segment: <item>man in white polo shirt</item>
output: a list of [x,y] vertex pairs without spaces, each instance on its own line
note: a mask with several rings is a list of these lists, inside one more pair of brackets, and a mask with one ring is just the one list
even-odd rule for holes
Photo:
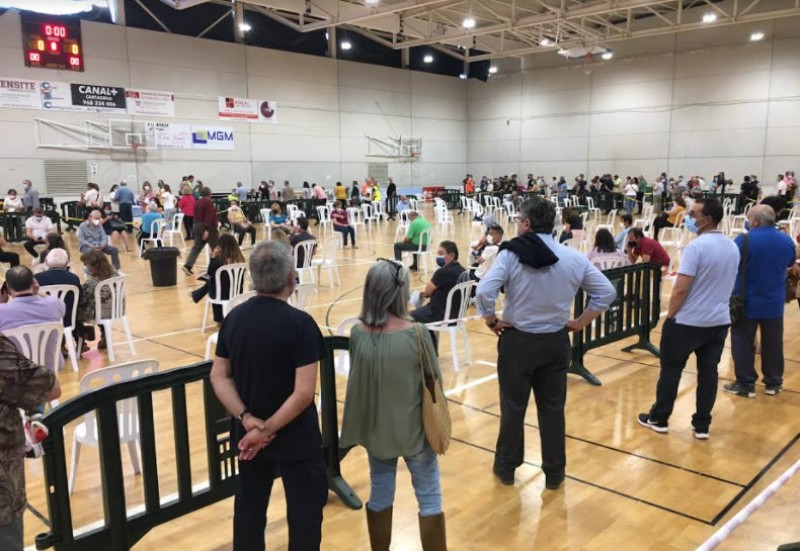
[[697,199],[685,219],[686,228],[700,236],[688,245],[682,254],[678,275],[673,287],[666,319],[663,325],[660,347],[661,355],[661,368],[656,390],[656,400],[649,412],[639,414],[637,419],[640,424],[659,433],[668,433],[668,419],[672,413],[682,373],[690,354],[695,353],[697,363],[696,411],[692,418],[695,438],[708,439],[711,414],[716,398],[718,381],[718,367],[730,324],[729,299],[734,287],[740,257],[737,245],[717,229],[723,217],[723,207],[716,198]]
[[26,239],[24,247],[34,258],[38,256],[35,246],[41,244],[46,244],[46,236],[53,229],[53,224],[49,217],[45,216],[42,207],[33,208],[33,215],[25,221],[26,235]]

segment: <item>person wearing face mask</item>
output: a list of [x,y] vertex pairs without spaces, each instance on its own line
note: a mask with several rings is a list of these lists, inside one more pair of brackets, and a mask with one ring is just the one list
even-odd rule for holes
[[250,235],[251,241],[251,245],[255,247],[256,239],[256,229],[250,222],[245,215],[238,203],[238,201],[231,201],[228,211],[228,220],[234,232],[238,237],[238,243],[241,247],[246,234]]
[[744,297],[744,317],[731,325],[731,345],[736,381],[723,386],[725,392],[748,398],[755,398],[755,384],[758,378],[754,363],[756,330],[760,331],[761,347],[761,367],[767,396],[777,395],[782,388],[784,366],[783,345],[783,325],[787,269],[800,270],[795,265],[796,254],[794,241],[775,227],[775,211],[769,206],[761,204],[753,207],[748,211],[746,227],[749,232],[736,238],[735,242],[743,256],[739,269],[734,294]]
[[641,228],[629,228],[627,236],[627,248],[628,258],[631,264],[635,264],[640,259],[645,263],[652,263],[667,269],[670,263],[670,259],[669,255],[662,245],[654,239],[645,236]]
[[287,216],[282,211],[280,204],[276,203],[271,205],[271,212],[268,221],[271,229],[284,231],[287,235],[291,232],[291,228],[287,223]]
[[42,208],[40,207],[33,210],[33,215],[25,221],[26,240],[24,246],[25,250],[35,258],[39,255],[35,249],[35,245],[46,244],[46,236],[53,228],[53,224],[49,217],[45,216]]
[[470,275],[473,280],[478,281],[487,273],[493,262],[496,255],[499,251],[499,247],[503,240],[504,232],[503,228],[496,224],[494,224],[489,227],[486,237],[486,245],[482,250],[475,262],[476,269],[470,272]]
[[142,190],[139,196],[139,203],[142,210],[146,211],[148,205],[154,200],[155,196],[152,190],[151,184],[149,182],[145,181],[142,187]]
[[16,190],[12,188],[8,190],[8,194],[3,203],[3,210],[6,212],[21,212],[25,211],[22,200],[18,195]]
[[117,248],[109,244],[107,235],[102,226],[102,219],[101,212],[96,209],[91,211],[88,218],[80,224],[77,233],[79,250],[82,254],[90,250],[97,250],[111,257],[112,266],[118,271],[120,267],[119,253]]
[[[423,298],[429,299],[428,303],[412,311],[410,315],[416,322],[427,323],[442,321],[447,315],[446,309],[447,297],[450,291],[458,282],[465,269],[462,265],[458,263],[459,252],[456,244],[451,241],[442,241],[438,246],[436,261],[440,269],[437,269],[421,294]],[[460,297],[456,294],[451,305],[450,318],[457,317],[460,307]],[[431,331],[431,336],[434,343],[434,347],[438,350],[437,338],[435,332]]]
[[740,256],[738,246],[717,229],[722,220],[724,213],[721,202],[714,198],[697,199],[687,214],[685,223],[688,230],[700,236],[688,244],[682,253],[680,266],[673,286],[666,318],[662,327],[660,373],[656,389],[656,399],[648,413],[641,413],[636,417],[639,424],[663,435],[669,431],[668,422],[673,410],[683,370],[690,355],[695,353],[697,368],[696,411],[692,418],[695,439],[708,440],[713,407],[716,399],[718,380],[718,367],[731,321],[729,300],[734,287]]
[[41,206],[39,196],[39,192],[32,185],[31,180],[25,179],[23,182],[24,194],[22,200],[25,210],[29,212]]

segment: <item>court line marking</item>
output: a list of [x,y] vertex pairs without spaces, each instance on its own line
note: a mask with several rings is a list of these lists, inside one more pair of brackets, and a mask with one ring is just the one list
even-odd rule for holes
[[497,372],[489,375],[469,382],[455,387],[448,390],[444,393],[446,397],[456,394],[483,384],[490,381],[497,379]]

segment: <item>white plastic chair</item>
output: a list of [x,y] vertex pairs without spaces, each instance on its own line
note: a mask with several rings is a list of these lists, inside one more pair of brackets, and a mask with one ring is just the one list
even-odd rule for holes
[[73,334],[76,326],[76,319],[80,290],[77,286],[71,285],[48,285],[40,287],[40,291],[45,293],[50,296],[54,296],[66,304],[66,298],[71,292],[73,297],[72,312],[67,312],[70,321],[70,325],[63,328],[63,333],[73,371],[77,372],[78,368],[76,344]]
[[[473,287],[477,284],[475,281],[469,280],[458,284],[453,287],[448,294],[446,303],[445,316],[443,322],[427,326],[429,330],[439,332],[448,332],[450,336],[454,368],[455,372],[460,370],[460,364],[458,356],[457,336],[460,333],[463,338],[466,356],[466,363],[468,366],[471,362],[471,353],[468,336],[465,323],[463,320],[466,316],[470,303],[470,299]],[[460,305],[455,317],[451,317],[452,311],[451,307],[457,294],[460,298]],[[452,321],[450,324],[444,322]]]
[[348,216],[350,226],[354,229],[356,233],[358,226],[365,227],[362,210],[357,207],[350,207],[346,209]]
[[[339,350],[334,360],[335,371],[340,374],[345,376],[349,375],[350,366],[349,353],[347,350]],[[345,318],[337,327],[336,332],[336,336],[349,336],[351,328],[361,322],[358,317]]]
[[323,235],[328,235],[332,232],[333,226],[332,221],[330,215],[330,211],[329,207],[325,206],[317,206],[316,209],[318,214],[319,222],[319,226],[321,226],[323,230]]
[[363,203],[360,207],[362,211],[364,223],[370,223],[370,227],[373,222],[378,224],[378,218],[375,216],[373,206],[371,203]]
[[[234,309],[237,306],[243,303],[257,295],[257,291],[254,290],[239,294],[229,300],[223,307],[223,317],[227,317],[228,313]],[[218,343],[219,332],[215,332],[206,340],[205,360],[211,360],[212,347]]]
[[292,225],[296,224],[298,218],[305,217],[305,213],[296,206],[297,205],[287,204],[286,207],[287,217]]
[[437,215],[437,230],[442,238],[444,238],[452,232],[453,236],[455,233],[455,228],[453,218],[449,211],[446,208],[438,210]]
[[[605,222],[597,225],[596,230],[605,229],[609,231],[614,236],[616,232],[616,212],[610,211],[606,217]],[[598,220],[602,220],[599,217]]]
[[[109,359],[115,361],[113,334],[112,329],[114,321],[120,321],[126,334],[129,348],[132,355],[136,354],[135,348],[128,320],[125,313],[125,290],[127,278],[122,275],[101,281],[96,287],[94,292],[95,308],[95,324],[103,327],[104,329]],[[104,288],[111,294],[106,302],[110,305],[110,317],[103,317],[102,296]],[[82,342],[79,338],[78,346],[79,350]]]
[[[247,263],[235,263],[222,266],[214,273],[215,281],[215,289],[216,297],[208,293],[205,307],[201,333],[204,333],[207,323],[209,309],[214,305],[220,305],[224,310],[228,302],[234,297],[244,292],[245,277],[247,270]],[[229,290],[227,298],[221,296],[223,274],[225,274],[229,283]]]
[[381,222],[386,220],[387,216],[383,209],[382,203],[376,201],[372,203],[372,216],[376,221]]
[[[162,236],[165,228],[166,223],[162,218],[161,220],[157,220],[151,223],[151,230],[150,237],[142,239],[140,246],[140,256],[144,252],[146,244],[150,243],[157,247],[163,247],[163,240]],[[151,232],[153,228],[155,228],[155,232]]]
[[316,267],[317,271],[316,279],[318,283],[321,282],[321,269],[324,268],[327,270],[330,286],[334,287],[334,273],[336,277],[336,285],[341,285],[338,268],[336,260],[337,255],[342,243],[342,236],[338,233],[327,241],[323,249],[323,253],[321,258],[312,259],[311,266]]
[[[158,362],[154,360],[142,360],[96,370],[84,376],[80,382],[80,394],[86,393],[100,387],[135,379],[158,371]],[[133,469],[135,474],[141,474],[141,469],[137,447],[137,442],[141,447],[139,428],[138,403],[136,398],[117,401],[118,425],[120,444],[127,444]],[[74,429],[73,436],[71,458],[71,468],[69,477],[68,490],[70,496],[74,490],[78,463],[80,456],[80,449],[82,445],[88,445],[94,447],[99,447],[98,433],[95,412],[92,411],[84,415],[84,421]]]
[[[316,245],[316,240],[309,239],[300,242],[295,245],[293,249],[294,266],[296,270],[299,283],[304,283],[305,276],[307,273],[310,282],[315,284],[316,280],[312,266],[313,255]],[[303,258],[302,265],[299,261],[299,251],[303,250]]]
[[411,209],[407,209],[409,210],[405,210],[398,213],[398,225],[405,226],[407,227],[410,223],[409,217],[409,213],[412,212]]
[[419,200],[417,199],[409,198],[408,200],[409,206],[411,210],[418,211],[419,209]]
[[175,236],[180,238],[182,248],[185,248],[186,244],[183,235],[183,222],[185,215],[184,213],[177,213],[172,218],[170,225],[163,231],[163,239],[169,238],[169,246],[172,247]]
[[621,259],[603,258],[597,258],[591,261],[593,265],[601,271],[622,267],[626,265],[625,261]]
[[[11,329],[4,330],[3,334],[13,342],[18,351],[32,362],[46,367],[56,372],[61,361],[61,343],[64,329],[63,322],[50,322],[45,323],[26,325]],[[52,400],[50,404],[51,408],[58,405],[58,400]],[[48,344],[51,346],[48,355]]]
[[419,258],[416,259],[422,264],[423,272],[426,275],[428,271],[429,267],[428,268],[430,254],[430,250],[432,246],[431,240],[432,242],[431,228],[429,227],[422,231],[420,235],[418,249],[415,251],[404,251],[404,254],[415,255]]
[[272,229],[270,226],[269,221],[270,209],[264,208],[259,211],[263,223],[262,230],[262,240],[271,240]]
[[288,301],[290,305],[300,310],[305,310],[309,305],[311,297],[314,293],[315,285],[307,283],[305,284],[297,284],[292,295],[290,296]]

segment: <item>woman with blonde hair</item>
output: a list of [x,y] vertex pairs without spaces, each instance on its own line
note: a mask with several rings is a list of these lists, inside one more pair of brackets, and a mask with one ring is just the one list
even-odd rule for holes
[[[222,287],[217,293],[215,273],[224,265],[246,262],[235,237],[231,234],[225,233],[220,236],[217,245],[212,252],[207,272],[203,278],[206,283],[188,294],[196,304],[211,292],[213,296],[222,297],[230,296],[230,281],[223,275],[220,282]],[[215,322],[221,323],[223,318],[222,305],[213,304],[212,309]]]
[[[77,318],[79,325],[77,333],[85,340],[81,353],[89,350],[86,341],[95,339],[94,328],[97,308],[100,308],[103,318],[108,318],[111,314],[111,291],[106,287],[101,294],[101,304],[97,304],[95,300],[95,288],[103,281],[118,276],[118,272],[112,266],[104,253],[97,249],[89,249],[82,253],[80,259],[83,263],[87,277],[82,286],[78,305]],[[98,349],[106,349],[106,337],[102,324],[100,328],[101,338],[98,344]]]
[[[412,483],[418,503],[420,534],[424,551],[442,551],[447,549],[438,460],[425,436],[422,420],[422,370],[432,370],[437,384],[441,385],[441,376],[430,334],[423,326],[410,320],[407,310],[410,294],[408,271],[401,263],[381,258],[367,273],[359,324],[352,328],[350,340],[350,366],[340,445],[343,449],[361,444],[366,448],[369,462],[371,491],[366,510],[371,547],[372,551],[388,551],[391,543],[392,517],[398,457],[402,457],[411,473]],[[423,355],[427,355],[429,367],[422,365]]]

